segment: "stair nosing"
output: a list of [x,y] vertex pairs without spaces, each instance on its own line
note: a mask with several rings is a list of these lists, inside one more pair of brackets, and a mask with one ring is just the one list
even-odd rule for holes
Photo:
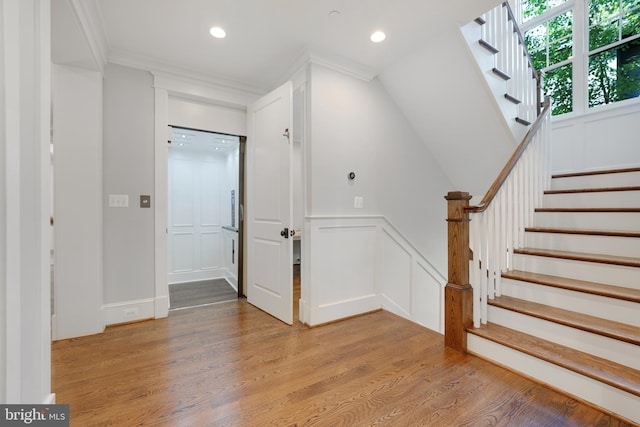
[[545,190],[544,193],[545,195],[564,194],[587,193],[606,192],[613,192],[636,191],[640,191],[640,186],[625,186],[623,187],[610,187],[588,188],[562,189],[558,190]]
[[525,232],[549,233],[554,234],[588,235],[595,236],[640,238],[640,232],[628,231],[600,230],[573,229],[561,228],[533,227],[525,227]]
[[561,178],[576,177],[597,175],[612,174],[619,173],[636,172],[640,172],[640,167],[631,167],[629,168],[624,168],[603,170],[573,173],[557,174],[552,175],[552,178]]
[[520,248],[513,251],[517,254],[539,256],[572,260],[587,262],[592,262],[604,264],[616,265],[640,268],[640,258],[625,257],[603,254],[598,254],[578,252],[533,248]]
[[517,105],[521,103],[522,101],[517,98],[507,93],[504,94],[505,99],[506,99],[513,103]]
[[492,72],[498,77],[506,81],[511,79],[511,76],[499,69],[495,67],[493,69],[492,67]]
[[[638,327],[573,311],[546,305],[508,296],[503,296],[487,301],[489,305],[562,325],[605,337],[635,345],[640,346],[640,327]],[[597,325],[598,321],[606,320],[610,328],[606,329]],[[633,329],[634,334],[623,331],[624,327]],[[526,303],[529,307],[523,307],[522,303]],[[618,329],[613,327],[618,325]],[[569,317],[574,316],[573,320]]]
[[[528,340],[535,339],[537,345],[532,348],[521,342],[517,343],[512,339],[506,340],[490,335],[489,324],[479,328],[467,328],[468,332],[520,352],[582,375],[637,396],[640,396],[640,371],[622,365],[593,355],[521,332],[497,324],[490,324],[492,329],[497,328],[508,330]],[[622,377],[615,375],[603,375],[606,367],[624,368],[627,374],[633,372],[639,378],[634,383],[634,387],[623,383],[630,380],[628,376]],[[569,354],[574,355],[574,363],[568,363],[567,358]],[[594,364],[598,364],[596,372],[588,367],[594,368]],[[587,358],[592,363],[586,363]],[[558,356],[555,360],[552,355]],[[546,353],[540,350],[544,349]]]
[[531,123],[528,121],[519,117],[516,117],[515,120],[518,123],[527,126],[529,126]]
[[492,54],[496,54],[499,53],[499,49],[494,46],[490,43],[483,39],[479,39],[478,42],[482,47]]
[[633,302],[640,303],[640,290],[628,287],[618,286],[575,279],[567,278],[517,270],[511,270],[502,273],[502,277],[508,279],[521,281],[573,291]]
[[474,23],[475,21],[478,25],[482,25],[486,24],[486,20],[485,19],[481,17],[478,17],[474,19]]

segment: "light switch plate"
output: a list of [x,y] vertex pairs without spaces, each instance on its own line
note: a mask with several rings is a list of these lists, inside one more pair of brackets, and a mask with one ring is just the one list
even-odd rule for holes
[[109,207],[120,208],[128,208],[129,206],[129,199],[128,195],[109,194],[109,198],[108,203],[109,203]]
[[140,207],[143,208],[150,208],[151,206],[151,199],[150,195],[140,195]]

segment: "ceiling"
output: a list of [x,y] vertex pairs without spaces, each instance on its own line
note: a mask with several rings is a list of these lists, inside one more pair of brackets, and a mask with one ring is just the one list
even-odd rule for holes
[[172,131],[171,148],[175,150],[192,152],[202,154],[208,153],[211,154],[227,154],[237,149],[239,145],[239,137],[235,136],[220,134],[209,132],[173,127]]
[[[52,57],[54,62],[83,66],[92,60],[100,68],[107,61],[153,70],[168,72],[219,83],[257,93],[265,93],[289,77],[296,68],[311,57],[321,58],[326,62],[337,63],[371,79],[398,60],[420,48],[433,36],[455,21],[461,24],[469,21],[487,9],[488,0],[427,1],[423,0],[133,0],[52,0]],[[208,34],[211,26],[219,26],[225,29],[228,37],[216,40]],[[369,36],[374,30],[383,30],[387,36],[386,40],[377,44],[370,41]]]

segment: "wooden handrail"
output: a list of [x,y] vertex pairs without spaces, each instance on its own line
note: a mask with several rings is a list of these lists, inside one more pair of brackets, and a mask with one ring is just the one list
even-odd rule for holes
[[544,103],[544,107],[541,113],[534,122],[522,141],[513,154],[487,192],[479,205],[465,207],[464,209],[470,212],[484,212],[492,201],[507,178],[512,169],[513,169],[524,152],[541,126],[545,117],[550,111],[551,102],[550,97],[546,96]]
[[534,65],[530,54],[526,46],[525,40],[523,35],[517,23],[517,21],[511,7],[507,1],[502,3],[502,6],[506,8],[508,14],[508,18],[512,21],[514,27],[514,31],[517,35],[519,42],[523,47],[524,53],[528,61],[529,65],[532,70],[534,79],[536,77],[536,69]]

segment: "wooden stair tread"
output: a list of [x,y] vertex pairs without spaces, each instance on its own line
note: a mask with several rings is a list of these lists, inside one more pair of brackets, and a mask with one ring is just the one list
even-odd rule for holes
[[569,229],[563,228],[528,227],[526,227],[524,231],[529,232],[550,233],[559,234],[564,234],[587,235],[599,236],[618,237],[629,237],[636,238],[640,237],[640,232],[626,231],[602,230]]
[[640,290],[631,288],[611,285],[567,278],[517,270],[513,270],[506,272],[502,272],[501,277],[554,287],[569,290],[582,292],[607,297],[634,302],[640,303]]
[[552,190],[548,190],[544,191],[544,194],[552,195],[553,194],[564,194],[583,193],[606,192],[631,191],[640,191],[640,186],[625,186],[623,187],[613,187],[591,188],[580,188],[572,189]]
[[627,324],[580,313],[550,306],[503,295],[492,300],[488,300],[489,305],[520,313],[567,326],[600,335],[637,345],[640,345],[640,327]]
[[558,178],[575,177],[596,175],[609,174],[631,172],[640,172],[640,167],[633,167],[631,168],[623,168],[603,170],[582,172],[561,174],[556,174],[552,175],[552,178]]
[[532,123],[528,121],[519,117],[516,117],[515,120],[516,122],[525,126],[528,126]]
[[515,249],[513,253],[528,255],[540,256],[573,260],[589,262],[635,267],[640,267],[640,258],[619,256],[604,254],[598,254],[577,252],[547,249],[527,248],[520,249]]
[[489,323],[479,328],[469,328],[468,332],[545,361],[562,367],[640,397],[640,371],[628,367],[623,365],[545,340],[495,324]]
[[571,212],[575,213],[580,212],[585,212],[608,213],[635,213],[640,212],[640,207],[636,208],[616,208],[610,207],[608,208],[536,208],[534,212]]

